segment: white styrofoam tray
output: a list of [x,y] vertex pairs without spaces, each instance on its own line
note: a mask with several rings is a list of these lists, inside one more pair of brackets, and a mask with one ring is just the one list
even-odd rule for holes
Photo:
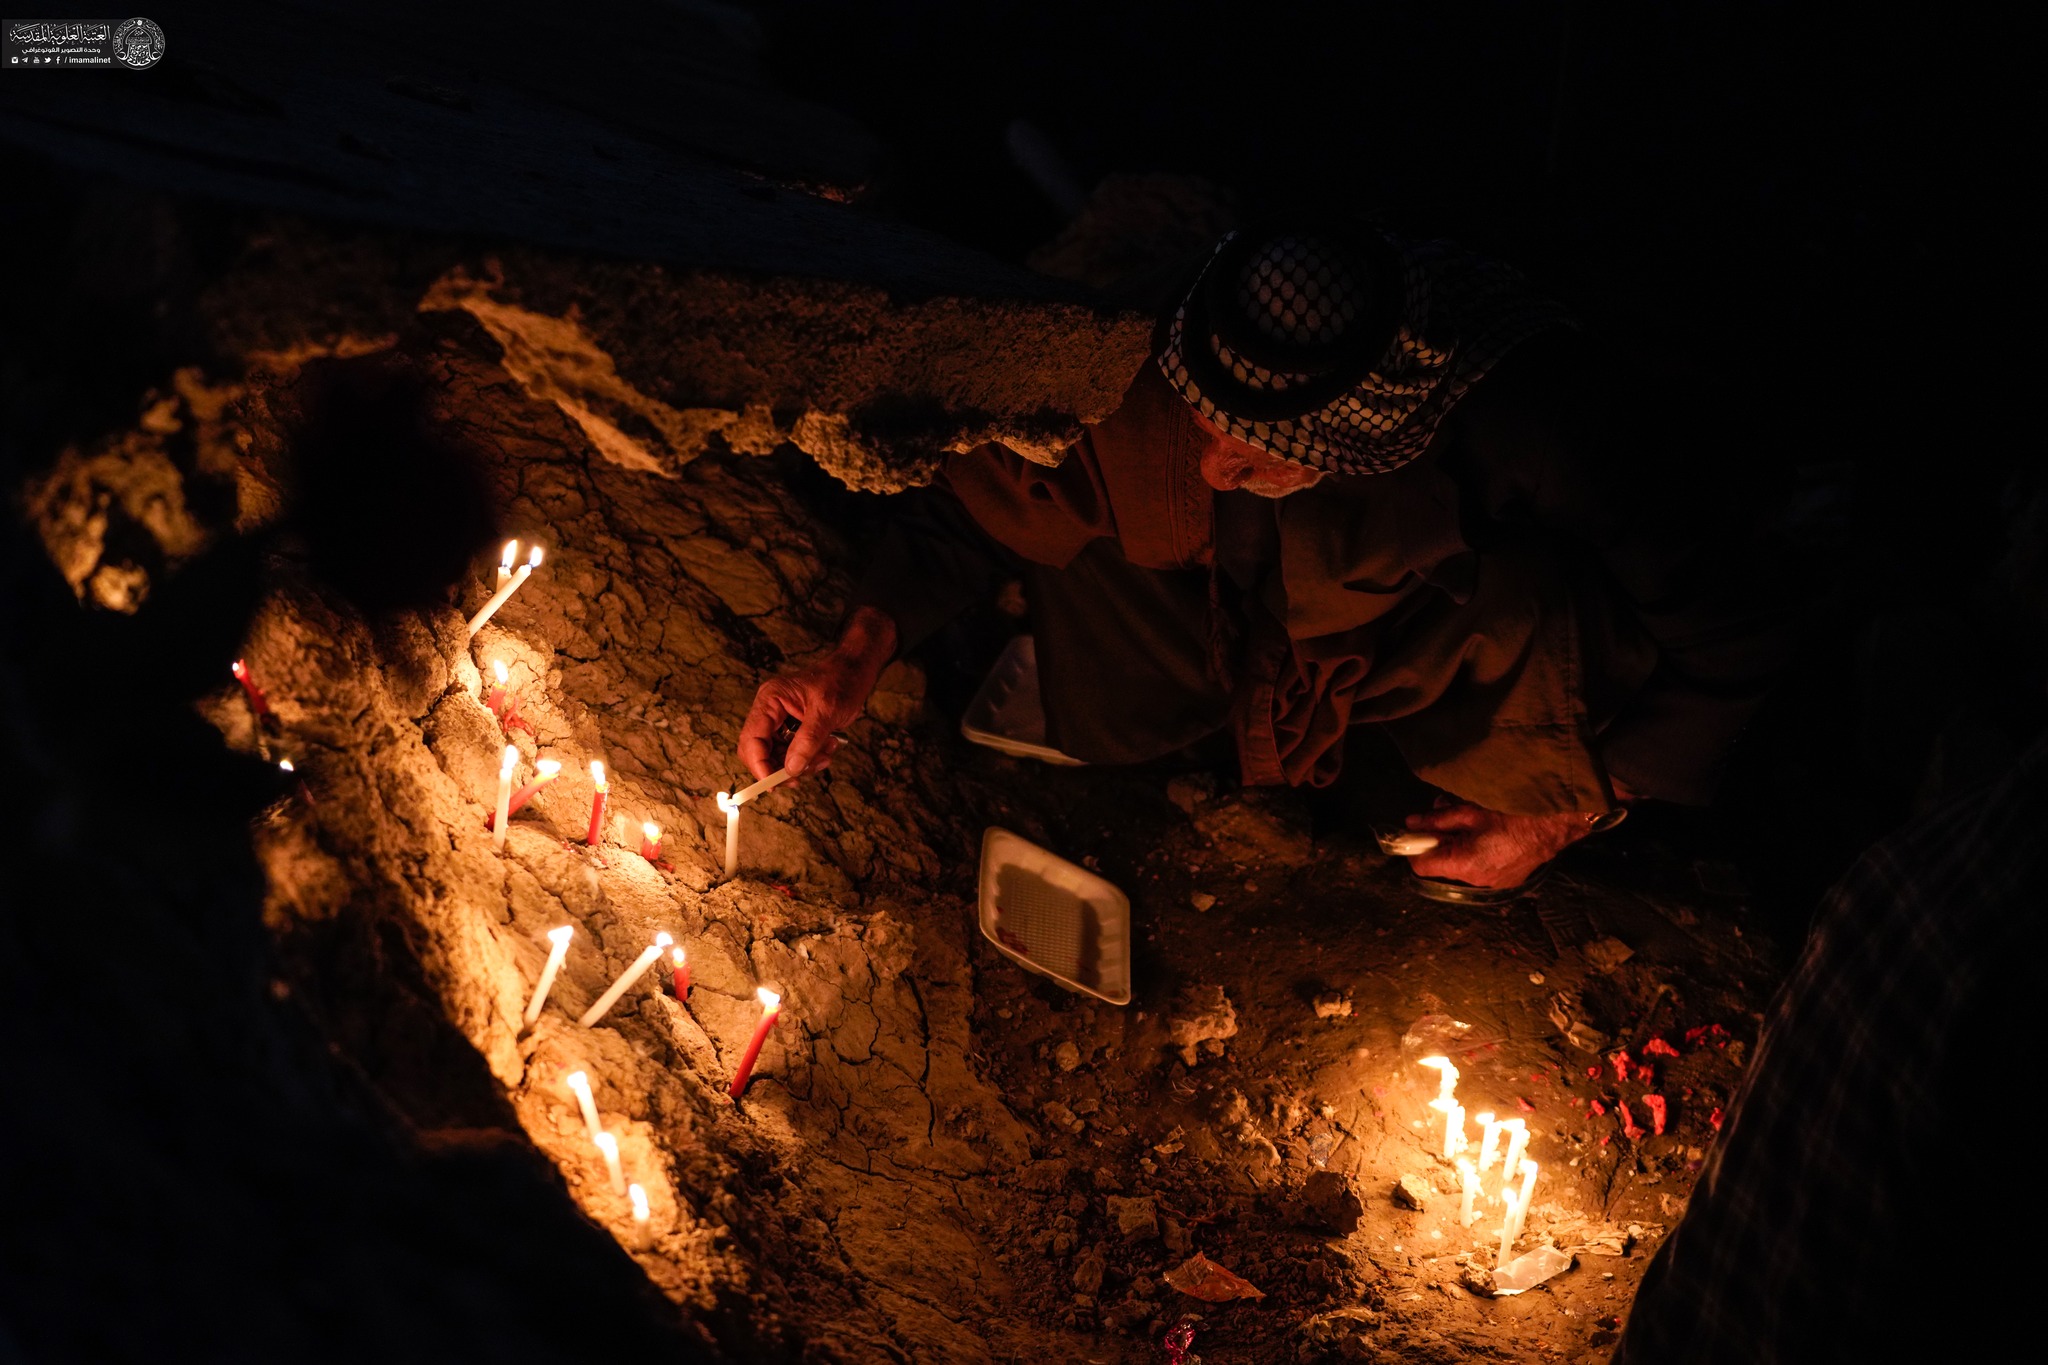
[[985,936],[1010,959],[1071,989],[1121,1006],[1131,1001],[1132,952],[1130,906],[1127,896],[1111,882],[1009,831],[991,826],[984,834],[979,877],[979,924]]
[[1038,680],[1034,637],[1027,634],[1014,637],[1002,652],[970,704],[961,723],[961,732],[968,740],[1016,756],[1033,758],[1056,765],[1082,766],[1083,762],[1047,744],[1047,727]]

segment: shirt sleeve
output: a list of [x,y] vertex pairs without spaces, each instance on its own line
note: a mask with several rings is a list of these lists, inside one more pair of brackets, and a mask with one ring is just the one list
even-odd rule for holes
[[1783,557],[1758,530],[1748,499],[1768,487],[1772,472],[1754,448],[1721,438],[1715,419],[1721,410],[1690,385],[1617,361],[1574,335],[1531,342],[1480,384],[1457,412],[1444,449],[1446,468],[1462,487],[1469,538],[1481,551],[1488,528],[1521,524],[1557,535],[1584,551],[1609,592],[1618,595],[1656,648],[1650,677],[1604,723],[1597,746],[1610,775],[1637,795],[1696,805],[1711,800],[1728,752],[1789,657],[1801,601]]
[[916,648],[962,612],[993,597],[1002,582],[1020,570],[1013,557],[982,530],[955,495],[941,487],[911,489],[894,497],[890,515],[849,605],[871,607],[888,615],[896,625],[899,655]]

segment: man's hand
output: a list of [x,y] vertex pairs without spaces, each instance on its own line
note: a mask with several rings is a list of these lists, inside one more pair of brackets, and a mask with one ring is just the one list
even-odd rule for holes
[[897,636],[895,624],[888,615],[869,606],[854,611],[832,652],[809,667],[768,680],[760,688],[740,732],[738,751],[742,762],[758,779],[772,775],[777,766],[771,744],[787,720],[793,719],[800,724],[781,761],[794,776],[826,767],[838,744],[837,733],[860,715],[877,679],[894,654]]
[[1406,825],[1409,830],[1434,834],[1439,839],[1436,847],[1411,859],[1411,867],[1418,875],[1491,888],[1517,887],[1568,846],[1591,832],[1585,815],[1573,812],[1539,816],[1506,815],[1467,803],[1452,803],[1430,812],[1407,817]]

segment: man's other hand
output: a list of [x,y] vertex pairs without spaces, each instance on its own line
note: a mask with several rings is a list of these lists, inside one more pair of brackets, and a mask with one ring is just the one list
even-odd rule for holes
[[772,745],[787,720],[799,723],[781,762],[794,776],[825,768],[838,744],[837,733],[859,716],[881,673],[894,654],[897,636],[894,620],[876,608],[860,607],[850,616],[839,642],[828,655],[805,668],[769,679],[760,687],[740,733],[737,752],[744,765],[757,778],[769,777],[778,766]]
[[1518,887],[1565,848],[1591,832],[1585,815],[1573,812],[1537,816],[1507,815],[1474,805],[1455,802],[1426,813],[1408,816],[1407,829],[1437,835],[1436,847],[1411,859],[1411,867],[1417,875],[1490,888]]

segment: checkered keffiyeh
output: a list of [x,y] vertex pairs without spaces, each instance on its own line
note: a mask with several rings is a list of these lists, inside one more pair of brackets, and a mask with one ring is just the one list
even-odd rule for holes
[[1326,229],[1225,236],[1175,315],[1159,363],[1170,383],[1215,426],[1259,448],[1300,464],[1335,473],[1390,472],[1423,454],[1451,408],[1513,347],[1539,332],[1568,323],[1563,307],[1539,296],[1510,268],[1438,241],[1406,247],[1375,231]]
[[[1778,997],[1745,1081],[1680,1225],[1658,1250],[1639,1291],[1613,1365],[1826,1365],[1830,1362],[2001,1358],[1971,1351],[1970,1339],[2020,1324],[2024,1294],[2001,1312],[1998,1293],[1954,1293],[1961,1257],[1996,1247],[2007,1225],[2017,1233],[2011,1253],[2030,1280],[2036,1250],[2022,1212],[2037,1206],[2039,1148],[2028,1113],[2039,1091],[2032,1064],[2044,900],[2048,894],[2048,738],[2038,740],[2003,781],[1920,822],[1866,854],[1823,905],[1799,964]],[[1981,1167],[1986,1179],[1957,1178]]]

